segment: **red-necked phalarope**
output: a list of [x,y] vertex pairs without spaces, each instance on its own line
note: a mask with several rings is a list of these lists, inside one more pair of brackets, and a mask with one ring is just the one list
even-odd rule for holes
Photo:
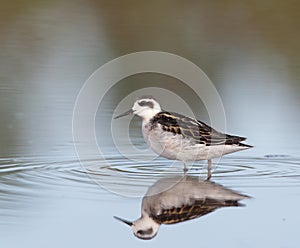
[[223,155],[250,148],[253,146],[241,143],[247,138],[244,137],[234,136],[222,133],[217,131],[205,123],[195,119],[190,118],[180,114],[163,111],[162,110],[159,103],[151,96],[144,96],[137,99],[131,109],[122,114],[115,117],[115,119],[131,114],[139,115],[142,119],[142,132],[145,140],[154,152],[166,158],[174,160],[179,160],[184,162],[184,171],[187,171],[186,162],[191,161],[208,160],[208,180],[211,176],[211,159],[219,157]]
[[185,176],[186,177],[176,176],[175,177],[163,178],[154,183],[148,190],[142,201],[141,216],[138,220],[132,222],[115,216],[116,219],[123,222],[131,227],[135,236],[141,239],[151,239],[156,236],[157,233],[161,224],[174,224],[190,220],[201,217],[223,207],[237,207],[242,205],[239,201],[250,198],[248,196],[236,192],[223,186],[207,180],[201,180],[197,177]]

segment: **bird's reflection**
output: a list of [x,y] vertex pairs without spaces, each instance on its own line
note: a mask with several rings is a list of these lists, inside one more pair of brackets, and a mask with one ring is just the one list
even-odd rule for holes
[[131,227],[135,236],[141,239],[151,239],[155,237],[161,224],[173,224],[197,218],[212,212],[218,208],[236,206],[241,206],[239,201],[250,197],[241,194],[216,183],[191,176],[176,176],[163,178],[154,183],[148,190],[142,201],[141,216],[138,220],[131,222],[115,216],[115,218],[125,223]]

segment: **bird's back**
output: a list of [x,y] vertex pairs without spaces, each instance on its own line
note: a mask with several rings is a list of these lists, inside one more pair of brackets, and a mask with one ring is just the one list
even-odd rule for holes
[[161,224],[171,224],[197,218],[212,212],[221,207],[240,206],[239,201],[240,200],[248,198],[248,196],[241,194],[210,181],[202,180],[197,177],[187,176],[174,176],[176,177],[164,178],[156,182],[154,185],[150,187],[146,195],[143,199],[142,210],[157,222]]
[[244,137],[236,136],[222,133],[217,131],[205,123],[201,121],[193,119],[177,113],[165,112],[159,112],[150,121],[152,129],[160,125],[162,129],[166,132],[170,132],[174,135],[182,135],[182,137],[194,140],[197,144],[205,144],[206,146],[223,145],[238,145],[245,146],[250,148],[252,146],[240,143],[247,139]]

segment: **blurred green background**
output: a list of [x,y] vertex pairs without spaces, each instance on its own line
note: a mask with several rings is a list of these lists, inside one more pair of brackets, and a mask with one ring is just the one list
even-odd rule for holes
[[[185,57],[200,67],[214,83],[222,98],[227,116],[229,132],[248,136],[252,143],[260,143],[264,154],[270,142],[277,153],[284,146],[293,153],[300,149],[297,130],[299,125],[300,60],[299,5],[297,1],[115,1],[2,1],[1,6],[0,24],[1,52],[0,111],[1,115],[0,130],[0,155],[5,156],[23,154],[40,154],[59,153],[65,149],[72,153],[71,117],[75,99],[85,80],[100,66],[114,58],[132,52],[150,50],[169,52]],[[153,75],[143,80],[133,78],[111,95],[120,95],[130,87],[136,88],[151,85],[151,80],[158,86],[172,89],[172,82]]]

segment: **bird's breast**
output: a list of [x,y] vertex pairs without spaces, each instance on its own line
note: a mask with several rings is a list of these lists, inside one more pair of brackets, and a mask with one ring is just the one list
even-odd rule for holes
[[193,142],[189,139],[184,138],[182,135],[175,134],[172,132],[170,132],[163,130],[160,124],[155,125],[145,124],[147,125],[143,125],[143,135],[145,140],[154,152],[160,155],[169,159],[177,159],[182,160],[177,156],[183,151],[184,147],[190,146]]

